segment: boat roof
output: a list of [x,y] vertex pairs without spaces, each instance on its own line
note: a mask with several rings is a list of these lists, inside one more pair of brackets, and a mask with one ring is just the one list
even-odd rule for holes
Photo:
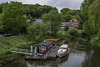
[[44,41],[58,41],[58,39],[47,39]]
[[62,44],[64,45],[60,46],[60,48],[68,48],[68,45],[66,44]]
[[46,41],[42,42],[36,45],[37,46],[43,46],[41,45],[45,46],[49,46],[50,44],[54,44],[54,42],[52,41]]

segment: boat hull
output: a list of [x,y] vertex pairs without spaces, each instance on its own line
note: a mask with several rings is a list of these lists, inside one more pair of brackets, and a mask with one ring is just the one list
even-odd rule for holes
[[70,51],[71,50],[68,51],[64,54],[57,54],[57,57],[62,58],[68,55]]

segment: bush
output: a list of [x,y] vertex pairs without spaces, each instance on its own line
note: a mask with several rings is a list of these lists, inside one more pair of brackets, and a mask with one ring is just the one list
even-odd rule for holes
[[35,42],[34,41],[30,41],[28,42],[23,42],[18,44],[13,48],[25,49],[30,49],[31,45],[34,46],[35,44]]
[[63,37],[65,37],[65,32],[58,32],[57,36],[60,38]]
[[71,29],[65,32],[59,32],[58,35],[59,38],[63,37],[69,39],[73,38],[74,37],[78,36],[78,31],[74,29]]
[[99,34],[92,36],[91,43],[95,46],[100,46],[100,32],[97,33]]
[[[23,43],[21,42],[25,42],[29,41],[25,38],[27,37],[21,36],[18,36],[14,37],[8,37],[0,38],[0,63],[5,63],[14,59],[19,56],[19,54],[13,53],[11,52],[10,48],[16,46],[18,44]],[[26,43],[28,44],[32,43],[30,42]]]
[[41,23],[35,23],[31,25],[27,28],[28,34],[28,38],[31,40],[38,41],[46,36],[47,36],[48,26],[47,24]]
[[69,29],[68,32],[68,34],[75,37],[78,36],[78,31],[74,29]]
[[17,36],[15,37],[8,37],[0,38],[0,46],[2,46],[4,48],[10,48],[22,42],[24,42],[29,41],[23,36]]
[[81,30],[79,32],[78,30],[79,36],[87,36],[87,33],[85,31]]
[[10,59],[18,56],[18,54],[12,53],[11,50],[7,49],[0,49],[1,53],[0,51],[0,58],[1,60],[0,61],[5,61],[5,62],[10,60]]

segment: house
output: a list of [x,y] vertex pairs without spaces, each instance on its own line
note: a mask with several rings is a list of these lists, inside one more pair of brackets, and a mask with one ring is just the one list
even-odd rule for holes
[[79,21],[74,18],[71,20],[69,21],[71,22],[62,22],[61,25],[61,30],[67,31],[69,29],[78,29],[79,27]]
[[42,23],[42,19],[35,19],[36,22],[41,23]]
[[75,29],[78,29],[79,27],[79,21],[74,18],[71,20],[70,21]]
[[35,46],[35,54],[33,55],[38,56],[44,56],[42,57],[48,56],[48,55],[52,50],[53,49],[56,47],[56,43],[54,41],[46,40],[45,41],[40,43]]

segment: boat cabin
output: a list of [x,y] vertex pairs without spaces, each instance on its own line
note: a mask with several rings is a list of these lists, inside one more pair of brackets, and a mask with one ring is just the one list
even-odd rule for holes
[[67,49],[68,47],[68,45],[66,44],[62,44],[64,45],[60,46],[60,49]]
[[45,41],[41,43],[40,43],[35,46],[35,55],[39,55],[37,56],[41,55],[39,56],[45,55],[55,46],[56,46],[55,42],[51,41]]

